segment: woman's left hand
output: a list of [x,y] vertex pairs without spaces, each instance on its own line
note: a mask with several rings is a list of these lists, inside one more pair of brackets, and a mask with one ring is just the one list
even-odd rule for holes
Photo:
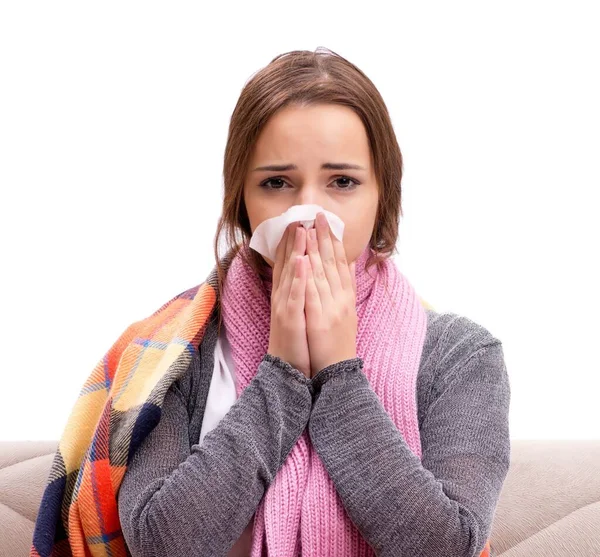
[[344,245],[331,231],[324,213],[319,212],[315,220],[315,228],[309,230],[307,238],[307,252],[308,256],[305,310],[307,334],[311,365],[311,378],[327,366],[340,361],[357,357],[356,350],[357,323],[355,261],[348,265]]

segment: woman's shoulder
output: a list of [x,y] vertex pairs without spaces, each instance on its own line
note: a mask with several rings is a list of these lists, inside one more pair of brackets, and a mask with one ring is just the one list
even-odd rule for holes
[[493,333],[481,324],[465,316],[452,312],[438,312],[429,308],[426,311],[427,319],[427,328],[424,349],[430,356],[434,353],[439,356],[444,355],[467,356],[488,345],[502,343]]
[[[423,419],[429,407],[448,386],[460,376],[463,385],[480,382],[484,373],[488,382],[507,383],[508,379],[504,363],[502,343],[489,329],[471,318],[452,312],[439,312],[427,307],[427,330],[422,353],[418,378],[418,396],[419,422]],[[474,358],[478,358],[482,362],[482,366],[470,366],[466,365]]]

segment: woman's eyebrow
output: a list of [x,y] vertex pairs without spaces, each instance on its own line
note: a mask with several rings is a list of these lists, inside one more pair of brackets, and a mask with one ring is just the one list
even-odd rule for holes
[[[325,163],[321,165],[321,170],[346,170],[350,169],[361,170],[365,170],[367,169],[359,165],[347,163]],[[252,171],[280,171],[297,170],[297,165],[293,164],[286,165],[269,165],[257,167]]]

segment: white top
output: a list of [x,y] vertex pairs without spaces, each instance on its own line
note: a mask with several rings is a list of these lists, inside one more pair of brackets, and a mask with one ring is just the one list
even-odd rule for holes
[[[225,334],[218,336],[215,346],[214,353],[214,365],[212,377],[207,398],[205,410],[199,440],[199,444],[201,445],[206,434],[217,426],[220,421],[227,413],[237,399],[235,369],[235,365],[231,355],[230,346]],[[225,333],[225,328],[223,327],[221,332]]]
[[[217,426],[220,421],[234,404],[237,398],[235,370],[235,365],[231,353],[230,345],[226,337],[225,328],[221,328],[223,335],[218,335],[214,351],[214,368],[207,398],[205,410],[198,444],[202,444],[206,434]],[[245,557],[250,554],[254,517],[248,524],[226,557]]]

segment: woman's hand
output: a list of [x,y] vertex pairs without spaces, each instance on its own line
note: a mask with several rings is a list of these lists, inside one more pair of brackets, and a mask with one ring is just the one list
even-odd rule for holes
[[348,265],[344,245],[332,233],[325,215],[320,211],[315,220],[315,228],[308,230],[307,247],[309,262],[307,271],[305,311],[311,370],[311,378],[327,366],[340,361],[356,357],[356,340],[358,319],[356,311],[356,290],[355,261]]
[[311,379],[311,368],[307,337],[306,321],[304,312],[308,261],[306,254],[306,230],[297,221],[288,226],[277,248],[274,264],[272,280],[270,333],[268,353],[279,357],[303,373],[307,378]]

